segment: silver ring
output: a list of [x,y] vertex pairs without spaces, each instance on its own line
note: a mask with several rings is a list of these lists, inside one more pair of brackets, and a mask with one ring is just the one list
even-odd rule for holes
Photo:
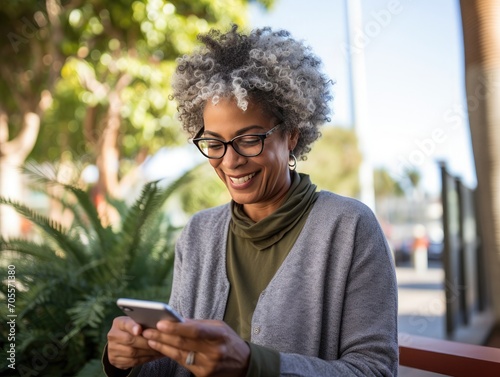
[[191,351],[187,355],[185,363],[187,366],[190,366],[194,364],[195,352]]

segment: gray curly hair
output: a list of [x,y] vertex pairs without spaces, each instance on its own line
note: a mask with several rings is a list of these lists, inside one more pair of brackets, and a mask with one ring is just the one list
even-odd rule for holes
[[185,55],[177,60],[177,69],[172,78],[173,98],[178,102],[178,115],[185,131],[194,136],[203,126],[203,111],[206,101],[211,100],[216,104],[221,97],[234,97],[241,110],[246,110],[249,101],[261,104],[263,108],[280,119],[286,132],[299,132],[298,142],[293,152],[298,159],[305,159],[305,155],[311,150],[310,146],[320,135],[319,127],[329,120],[330,109],[327,103],[333,98],[331,93],[332,81],[321,72],[322,61],[303,42],[293,39],[288,31],[282,30],[274,31],[268,27],[253,30],[247,35],[237,32],[238,25],[234,25],[225,35],[215,29],[197,38],[206,45],[192,55]]

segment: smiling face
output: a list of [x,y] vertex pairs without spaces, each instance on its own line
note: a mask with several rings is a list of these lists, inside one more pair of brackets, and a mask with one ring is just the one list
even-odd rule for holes
[[[297,135],[292,136],[284,134],[278,127],[278,130],[265,139],[263,152],[259,155],[254,157],[245,157],[238,154],[231,146],[227,147],[226,154],[220,159],[209,159],[210,163],[226,186],[233,200],[237,203],[242,204],[245,212],[252,220],[258,221],[272,213],[280,206],[290,186],[291,181],[288,164],[290,150],[294,148],[297,142]],[[237,136],[247,134],[262,134],[270,130],[279,123],[278,119],[264,111],[261,106],[250,103],[246,111],[240,109],[234,100],[222,99],[216,104],[208,101],[203,113],[204,123],[204,137],[213,137],[221,140],[228,141]]]

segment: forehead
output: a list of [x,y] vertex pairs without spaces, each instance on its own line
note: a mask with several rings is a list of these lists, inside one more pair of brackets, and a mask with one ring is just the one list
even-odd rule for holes
[[204,128],[209,128],[216,125],[226,123],[234,123],[246,125],[253,124],[257,124],[265,126],[272,118],[261,104],[253,102],[249,102],[247,108],[244,110],[239,107],[235,99],[231,98],[222,98],[217,102],[207,101],[203,112]]

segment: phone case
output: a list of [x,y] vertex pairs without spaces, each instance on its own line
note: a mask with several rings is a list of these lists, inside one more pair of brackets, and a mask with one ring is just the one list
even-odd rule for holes
[[169,320],[177,322],[184,322],[183,317],[167,304],[161,302],[141,300],[133,299],[121,298],[117,300],[117,304],[124,313],[136,322],[144,327],[151,328],[155,328],[158,321],[163,320]]

